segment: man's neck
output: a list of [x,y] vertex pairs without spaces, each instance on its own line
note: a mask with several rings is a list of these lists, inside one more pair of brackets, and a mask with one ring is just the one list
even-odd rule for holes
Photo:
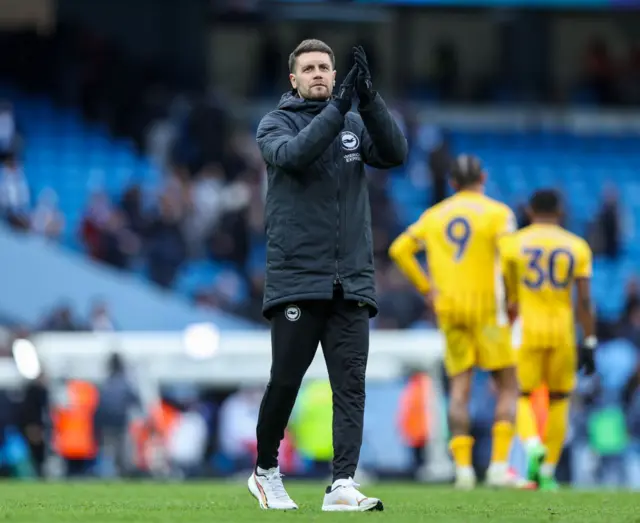
[[532,220],[532,225],[537,225],[558,226],[559,222],[557,218],[553,217],[537,217]]
[[484,185],[482,184],[473,184],[460,189],[458,192],[459,194],[464,193],[484,194]]

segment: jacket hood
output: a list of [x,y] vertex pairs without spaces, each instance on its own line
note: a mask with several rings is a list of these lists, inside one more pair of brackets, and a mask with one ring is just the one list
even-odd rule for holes
[[308,100],[301,98],[297,95],[297,91],[292,90],[283,94],[278,105],[278,109],[294,112],[302,112],[316,114],[323,110],[328,103],[328,100],[322,101]]

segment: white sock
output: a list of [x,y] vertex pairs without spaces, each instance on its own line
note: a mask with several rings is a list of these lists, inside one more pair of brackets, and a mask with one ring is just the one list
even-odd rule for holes
[[541,466],[540,470],[540,474],[543,476],[548,477],[554,477],[556,465],[554,464],[549,463],[545,463]]
[[508,463],[504,462],[492,462],[489,467],[489,471],[491,474],[502,475],[507,473],[509,467]]
[[524,445],[527,451],[529,451],[543,444],[538,436],[533,436],[535,437],[528,438],[524,443]]
[[463,466],[465,467],[457,467],[456,470],[456,475],[460,477],[475,477],[475,472],[473,468],[468,466]]

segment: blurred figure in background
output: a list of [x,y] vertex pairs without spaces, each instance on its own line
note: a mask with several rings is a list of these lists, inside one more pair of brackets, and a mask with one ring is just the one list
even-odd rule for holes
[[431,174],[433,186],[433,196],[432,205],[436,205],[446,198],[448,194],[448,186],[447,182],[448,178],[449,170],[453,160],[447,135],[442,130],[436,130],[434,135],[432,144],[428,151],[428,166]]
[[39,477],[43,477],[47,446],[46,430],[50,424],[49,413],[49,395],[46,377],[43,373],[37,378],[28,382],[24,392],[24,397],[20,406],[18,416],[18,427],[28,445],[35,472]]
[[51,188],[47,188],[40,192],[36,205],[31,216],[31,230],[39,235],[52,240],[58,240],[63,232],[65,227],[65,220],[63,215],[58,208],[58,197],[55,191]]
[[115,331],[116,327],[109,312],[108,306],[104,301],[98,300],[94,302],[91,311],[89,321],[89,326],[92,331],[97,332],[108,332]]
[[[0,449],[3,449],[7,440],[7,432],[10,426],[14,424],[16,412],[15,406],[10,397],[8,391],[0,390]],[[4,459],[0,459],[0,478],[9,477],[11,472],[8,460]]]
[[72,311],[70,304],[62,303],[53,309],[48,316],[46,316],[41,326],[42,330],[50,331],[65,332],[77,331],[84,330],[84,326],[80,322],[76,320]]
[[132,411],[141,409],[141,404],[139,396],[126,372],[124,362],[119,354],[115,353],[110,356],[108,364],[108,377],[100,388],[100,400],[96,416],[96,424],[99,431],[102,451],[114,466],[116,475],[120,476],[128,474],[130,468],[127,447],[128,443],[127,432]]
[[0,101],[0,157],[11,154],[17,154],[20,147],[20,138],[17,127],[14,111],[11,102],[4,100]]
[[10,153],[3,161],[0,179],[0,213],[5,220],[16,229],[24,230],[28,230],[30,226],[31,197],[29,187],[22,168],[16,156]]
[[66,477],[72,477],[84,476],[91,473],[98,453],[98,445],[95,428],[95,416],[99,401],[99,391],[92,383],[82,380],[69,379],[65,382],[60,394],[56,396],[52,406],[51,413],[53,432],[53,447],[56,453],[64,460]]
[[420,471],[425,465],[427,461],[427,457],[425,453],[425,446],[429,439],[430,427],[432,422],[431,417],[433,410],[432,402],[436,400],[433,393],[430,377],[426,373],[416,369],[411,371],[400,399],[398,422],[398,427],[403,440],[412,453],[412,465],[411,469],[413,477],[417,479]]
[[187,254],[187,248],[182,228],[182,221],[184,217],[184,209],[182,203],[171,199],[169,194],[163,194],[160,199],[157,214],[148,228],[146,252],[149,268],[150,279],[161,287],[168,288],[173,284],[179,266],[184,261]]
[[220,448],[224,455],[233,462],[237,471],[249,471],[253,468],[257,454],[256,430],[255,429],[264,388],[256,388],[252,387],[241,389],[231,395],[223,402],[219,412],[219,442]]
[[208,440],[208,429],[206,421],[198,409],[197,405],[194,401],[188,405],[186,409],[178,414],[175,424],[169,435],[167,446],[167,452],[171,467],[172,474],[181,479],[198,477],[201,473]]
[[622,228],[620,209],[617,190],[614,186],[610,185],[605,188],[603,195],[603,203],[596,222],[599,251],[612,261],[616,261],[620,255]]

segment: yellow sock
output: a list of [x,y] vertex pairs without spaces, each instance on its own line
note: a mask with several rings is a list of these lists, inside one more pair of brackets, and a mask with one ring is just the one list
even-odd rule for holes
[[455,463],[458,468],[468,467],[472,467],[472,451],[474,440],[471,436],[465,435],[460,436],[455,436],[450,440],[449,448]]
[[537,438],[538,434],[535,416],[529,397],[519,397],[517,405],[517,432],[520,439],[524,442]]
[[545,464],[555,466],[559,461],[563,448],[567,430],[570,402],[568,398],[550,401],[545,441],[547,449],[547,455],[545,460]]
[[498,421],[494,423],[492,431],[492,452],[491,463],[506,463],[508,462],[511,445],[514,433],[514,428],[512,423],[507,421]]

